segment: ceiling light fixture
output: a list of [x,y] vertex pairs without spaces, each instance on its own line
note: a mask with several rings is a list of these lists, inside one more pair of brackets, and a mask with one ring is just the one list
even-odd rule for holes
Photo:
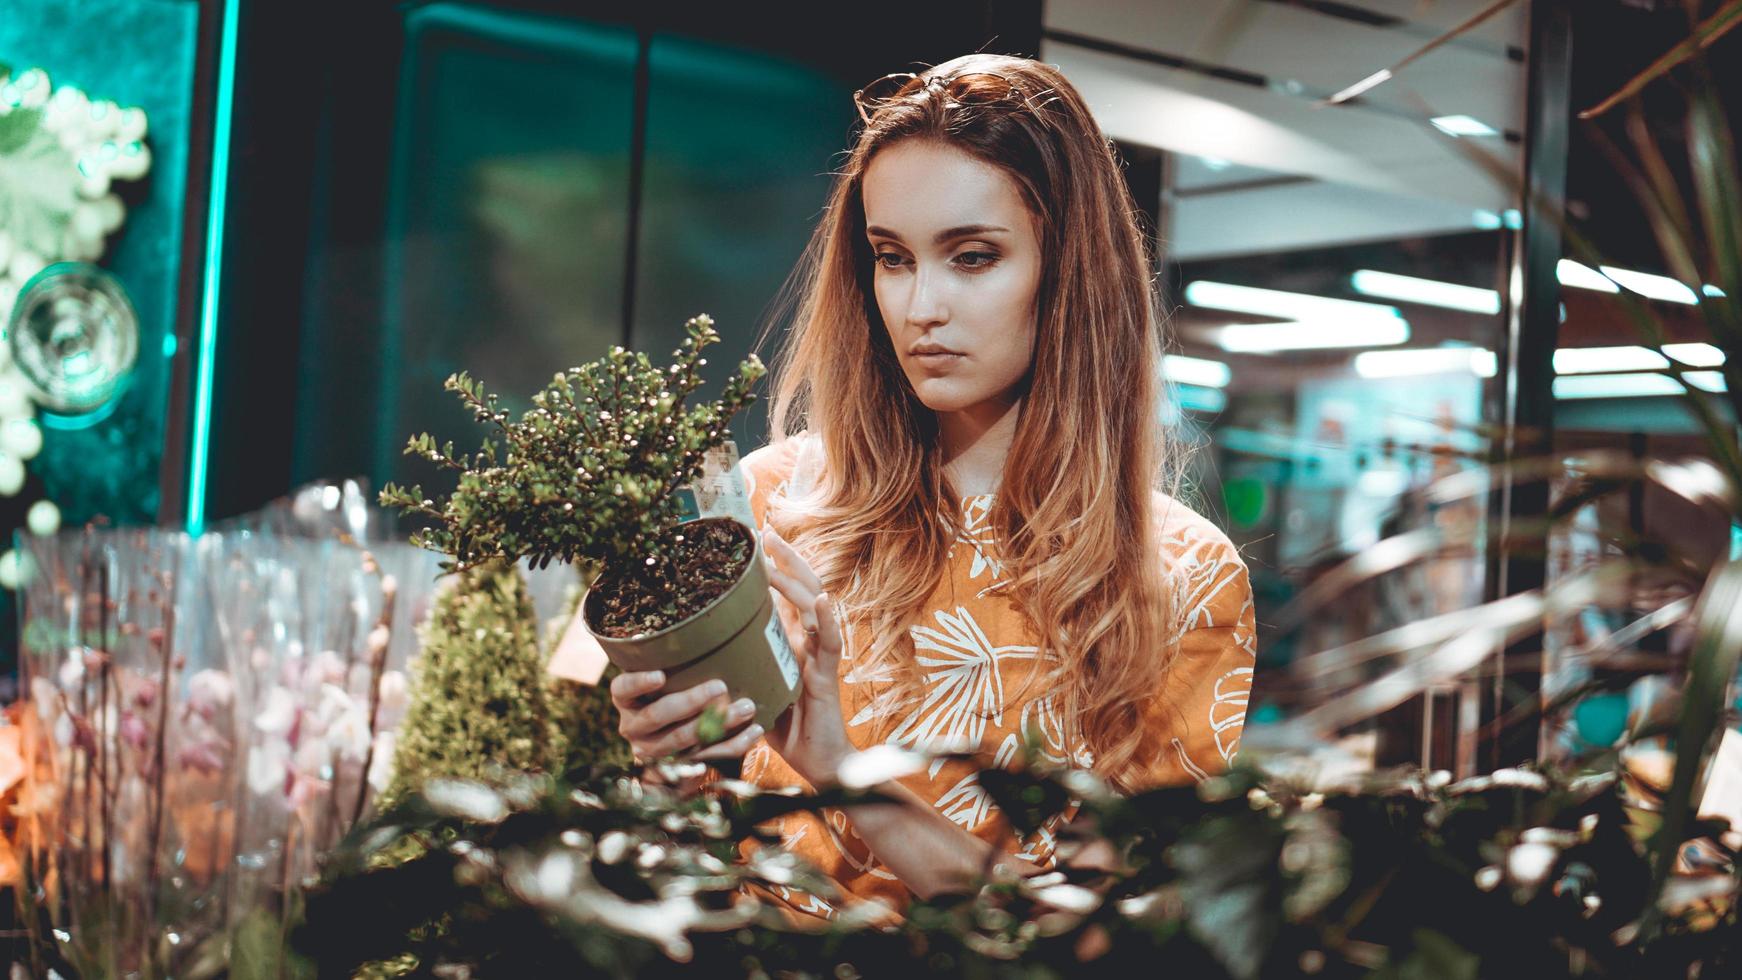
[[1400,317],[1384,319],[1324,320],[1253,324],[1230,324],[1210,331],[1211,341],[1225,351],[1240,353],[1271,353],[1284,351],[1387,346],[1406,343],[1410,336],[1408,323]]
[[[1683,394],[1684,389],[1676,379],[1666,374],[1650,373],[1583,375],[1556,378],[1553,385],[1554,398],[1565,400],[1605,398],[1664,396],[1672,397]],[[1726,388],[1722,375],[1717,371],[1688,372],[1683,376],[1691,386],[1710,392],[1724,392]]]
[[1227,364],[1213,360],[1182,355],[1165,355],[1163,362],[1163,372],[1166,379],[1177,384],[1222,388],[1231,382],[1231,370]]
[[1499,291],[1372,270],[1359,270],[1351,275],[1351,285],[1357,292],[1375,297],[1486,314],[1497,314],[1501,309]]
[[1557,262],[1557,278],[1562,285],[1610,293],[1619,293],[1619,287],[1616,283],[1597,271],[1574,260],[1563,258]]
[[1498,131],[1486,124],[1468,115],[1457,114],[1434,117],[1429,121],[1438,129],[1454,137],[1482,137],[1499,135]]
[[1669,277],[1604,265],[1599,268],[1605,276],[1624,287],[1648,298],[1688,305],[1697,305],[1699,296],[1686,284]]
[[1400,318],[1399,310],[1392,306],[1204,280],[1189,283],[1183,292],[1187,303],[1194,306],[1292,320],[1388,320]]
[[1354,358],[1354,369],[1359,376],[1371,379],[1443,374],[1469,373],[1482,378],[1493,378],[1497,372],[1497,359],[1493,350],[1463,347],[1432,348],[1362,352]]
[[1655,371],[1669,367],[1668,361],[1658,352],[1642,346],[1613,346],[1607,347],[1572,348],[1557,349],[1552,357],[1556,374],[1569,375],[1626,372]]

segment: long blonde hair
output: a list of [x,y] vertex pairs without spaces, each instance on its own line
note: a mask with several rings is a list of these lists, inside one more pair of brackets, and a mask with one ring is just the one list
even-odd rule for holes
[[[1115,155],[1078,93],[1053,66],[1017,57],[973,53],[930,68],[879,108],[860,133],[833,185],[825,211],[785,291],[794,314],[773,364],[770,437],[776,445],[806,429],[821,437],[824,464],[813,492],[770,503],[767,519],[806,555],[850,622],[868,624],[872,642],[853,661],[865,675],[896,678],[897,694],[912,695],[922,684],[908,631],[948,569],[948,552],[959,533],[960,503],[944,474],[935,416],[919,401],[899,365],[874,299],[861,189],[864,172],[875,154],[904,139],[940,140],[1012,176],[1041,231],[1042,262],[1034,358],[1014,437],[987,520],[1012,601],[1036,628],[1046,684],[1070,740],[1090,750],[1096,771],[1127,790],[1158,754],[1162,733],[1143,723],[1142,704],[1154,696],[1177,647],[1176,611],[1156,534],[1155,493],[1168,488],[1161,400],[1162,317],[1143,232]],[[966,72],[994,72],[1015,85],[1022,98],[947,95],[1001,83],[981,74],[941,88],[922,83]]]

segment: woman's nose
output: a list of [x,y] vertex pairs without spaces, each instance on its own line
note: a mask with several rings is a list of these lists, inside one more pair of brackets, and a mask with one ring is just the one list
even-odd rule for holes
[[913,289],[909,298],[907,319],[912,324],[919,325],[941,322],[947,319],[947,310],[944,302],[943,287],[938,274],[922,267],[916,272]]

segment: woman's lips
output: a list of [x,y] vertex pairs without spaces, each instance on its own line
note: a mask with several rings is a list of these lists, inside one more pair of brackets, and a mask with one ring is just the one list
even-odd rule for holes
[[915,360],[922,365],[932,368],[946,367],[952,365],[965,355],[955,353],[926,353],[913,355]]

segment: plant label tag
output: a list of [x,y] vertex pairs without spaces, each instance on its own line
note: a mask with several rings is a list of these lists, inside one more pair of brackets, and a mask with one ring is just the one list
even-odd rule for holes
[[690,488],[694,495],[696,510],[701,518],[732,517],[751,529],[756,527],[742,473],[739,467],[739,454],[734,440],[729,435],[721,445],[705,453],[701,472]]
[[779,615],[771,612],[766,630],[766,635],[780,668],[783,679],[789,690],[796,689],[800,680],[800,674],[795,655],[787,640]]
[[564,631],[546,669],[551,675],[589,686],[597,685],[608,663],[608,655],[584,625],[581,612],[578,607]]

